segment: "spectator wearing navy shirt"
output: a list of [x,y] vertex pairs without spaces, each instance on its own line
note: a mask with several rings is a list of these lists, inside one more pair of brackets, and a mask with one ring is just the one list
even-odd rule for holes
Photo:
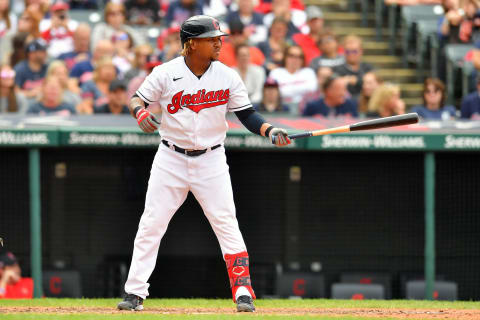
[[455,107],[450,105],[446,106],[444,105],[445,99],[445,86],[443,82],[439,79],[433,78],[426,78],[424,84],[424,88],[423,95],[424,105],[416,106],[411,109],[412,112],[416,112],[421,117],[427,119],[438,119],[447,120],[456,116],[456,111]]
[[332,116],[349,115],[353,117],[358,117],[357,108],[357,103],[348,97],[347,86],[346,81],[335,74],[334,74],[328,78],[327,78],[323,86],[324,96],[319,99],[311,101],[307,104],[303,113],[303,116],[311,116],[320,115],[326,117]]
[[46,62],[47,58],[47,44],[43,39],[38,38],[29,42],[26,46],[26,51],[27,59],[20,62],[13,67],[16,73],[15,82],[18,93],[19,92],[29,99],[33,99],[39,94],[41,85],[46,75],[47,68],[48,66]]
[[89,25],[85,23],[80,23],[77,28],[73,34],[73,44],[74,48],[73,51],[61,54],[57,59],[63,60],[66,64],[68,69],[71,70],[73,69],[74,65],[82,61],[85,61],[91,59],[90,46],[90,41],[91,29]]
[[34,104],[30,107],[27,113],[34,114],[43,115],[52,114],[63,115],[67,116],[76,113],[74,106],[64,102],[62,102],[63,98],[63,89],[61,84],[58,78],[51,76],[46,79],[42,85],[41,90],[41,100]]
[[112,59],[115,51],[113,44],[110,40],[105,39],[99,41],[95,47],[92,58],[78,62],[79,63],[75,64],[70,73],[70,76],[77,79],[79,86],[86,82],[92,79],[93,71],[96,64],[104,58],[108,58]]
[[94,109],[94,114],[130,114],[129,109],[127,106],[128,101],[127,92],[127,86],[125,82],[121,80],[115,80],[110,83],[109,87],[108,98],[108,102],[98,108]]
[[249,40],[252,44],[256,44],[265,41],[267,38],[268,29],[263,23],[264,16],[259,13],[254,11],[254,5],[253,0],[238,0],[238,10],[232,11],[227,15],[226,20],[227,23],[231,23],[233,21],[240,20],[243,24],[245,28],[248,35]]
[[476,86],[477,90],[464,97],[461,104],[461,118],[468,119],[480,119],[480,73],[476,79]]
[[165,26],[170,27],[175,25],[179,26],[186,20],[190,17],[196,15],[202,15],[203,13],[201,2],[194,0],[176,0],[171,2],[168,8],[167,13],[165,17]]

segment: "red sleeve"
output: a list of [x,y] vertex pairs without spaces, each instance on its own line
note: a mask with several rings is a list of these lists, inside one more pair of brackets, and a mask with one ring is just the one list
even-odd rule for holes
[[265,63],[265,57],[261,50],[256,47],[252,47],[254,46],[250,47],[251,62],[254,64],[261,66]]

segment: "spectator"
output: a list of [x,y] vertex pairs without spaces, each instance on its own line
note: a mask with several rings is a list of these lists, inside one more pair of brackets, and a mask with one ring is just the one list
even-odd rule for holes
[[384,117],[403,114],[405,113],[405,105],[404,101],[400,97],[400,86],[389,83],[386,83],[379,86],[373,93],[370,99],[368,106],[368,110],[367,117]]
[[[161,60],[154,54],[152,54],[146,57],[146,61],[143,65],[144,70],[137,76],[132,79],[132,80],[128,82],[127,93],[127,97],[132,97],[144,81],[148,74],[150,74],[155,67],[162,64]],[[159,113],[161,110],[161,108],[157,101],[148,106],[148,110],[154,113]]]
[[312,116],[319,115],[325,117],[345,115],[357,117],[357,105],[355,101],[349,98],[347,98],[348,94],[346,87],[347,86],[346,81],[334,73],[333,75],[326,79],[323,86],[324,96],[317,100],[312,101],[307,104],[303,113],[304,116]]
[[9,58],[10,65],[13,66],[17,65],[18,63],[26,59],[26,56],[25,43],[28,36],[28,33],[24,32],[19,32],[13,36],[12,43],[13,50],[12,51]]
[[14,67],[16,74],[15,81],[17,90],[30,100],[37,97],[40,91],[42,82],[45,77],[48,66],[46,62],[47,56],[46,52],[47,46],[44,40],[40,38],[30,41],[26,46],[26,51],[27,59],[20,62]]
[[463,98],[461,105],[461,118],[466,119],[473,119],[477,120],[480,119],[480,74],[477,74],[476,83],[476,90]]
[[162,42],[162,51],[160,57],[163,62],[167,62],[179,56],[182,49],[180,38],[180,27],[171,27],[167,29],[166,35]]
[[11,53],[12,49],[12,38],[15,33],[17,29],[17,19],[16,15],[10,12],[10,0],[0,0],[0,61],[5,61],[5,57]]
[[322,67],[318,69],[316,73],[317,77],[317,90],[312,92],[306,93],[299,104],[298,111],[299,114],[303,114],[303,112],[305,109],[307,103],[311,101],[320,99],[323,95],[324,94],[323,90],[323,86],[325,82],[328,78],[332,76],[333,72],[332,68],[326,67]]
[[73,69],[74,65],[82,61],[85,61],[91,59],[90,46],[90,39],[91,29],[89,25],[85,23],[80,23],[73,34],[73,50],[69,52],[64,53],[59,56],[58,59],[65,61],[68,69],[71,70]]
[[70,105],[77,106],[82,100],[80,96],[81,91],[75,79],[69,77],[68,70],[65,63],[61,60],[56,60],[51,62],[47,70],[47,77],[55,77],[59,80],[63,90],[63,97],[62,101]]
[[299,46],[289,46],[286,50],[283,65],[285,66],[271,71],[269,77],[275,80],[279,83],[280,92],[285,103],[289,105],[290,111],[294,114],[298,114],[298,104],[306,93],[315,91],[317,84],[316,76],[313,70],[304,66],[305,59],[304,58],[303,52]]
[[39,26],[41,21],[43,17],[43,13],[37,10],[35,6],[29,6],[22,14],[19,19],[17,28],[18,32],[26,32],[28,35],[26,40],[29,41],[40,37],[40,30]]
[[112,2],[108,2],[104,10],[104,18],[106,23],[101,22],[95,25],[92,34],[92,39],[91,39],[93,47],[96,47],[97,43],[103,39],[107,39],[113,41],[115,34],[125,32],[131,36],[133,40],[133,46],[137,46],[146,42],[142,34],[138,32],[132,27],[125,24],[125,8],[122,3]]
[[112,59],[115,51],[113,44],[110,40],[100,40],[97,44],[93,52],[93,55],[91,59],[81,61],[74,65],[70,73],[70,77],[76,78],[80,86],[87,81],[91,80],[94,67],[99,61],[105,58],[109,58]]
[[344,39],[345,63],[334,68],[334,72],[340,76],[344,77],[347,82],[347,89],[354,98],[358,97],[362,88],[362,81],[364,74],[371,71],[373,68],[370,64],[362,62],[363,53],[362,40],[358,37],[354,35],[349,35]]
[[84,83],[81,87],[82,91],[81,97],[83,101],[77,108],[78,113],[90,114],[94,113],[94,109],[99,107],[108,102],[108,91],[111,82],[117,78],[117,72],[112,60],[113,59],[105,58],[96,65],[93,75],[93,79]]
[[264,20],[264,25],[270,27],[272,23],[275,18],[281,18],[287,22],[288,26],[288,30],[287,34],[290,39],[295,33],[300,32],[302,28],[306,26],[306,16],[305,11],[293,8],[291,6],[290,0],[272,0],[272,12],[265,15]]
[[439,19],[439,36],[441,40],[445,43],[460,43],[461,41],[459,37],[460,24],[462,23],[463,19],[464,12],[459,7],[459,0],[443,0],[442,5],[445,13],[443,17]]
[[51,17],[49,26],[41,35],[44,40],[46,40],[49,46],[47,52],[50,57],[56,58],[62,54],[73,51],[74,49],[74,32],[78,25],[76,21],[70,19],[68,15],[69,6],[66,2],[58,1],[52,4],[50,8]]
[[236,48],[236,56],[238,64],[236,68],[234,68],[239,74],[243,81],[247,89],[248,95],[252,104],[260,102],[262,98],[262,86],[265,81],[265,70],[261,67],[250,63],[250,51],[248,45],[241,45]]
[[131,114],[127,105],[128,101],[127,93],[126,89],[127,89],[126,83],[120,80],[114,80],[109,84],[108,98],[108,102],[105,104],[94,110],[95,114]]
[[480,16],[480,11],[479,13],[480,5],[480,0],[465,0],[464,3],[464,9],[465,13],[464,18],[461,24],[460,23],[459,36],[460,40],[463,42],[469,43],[474,41],[473,37],[477,38],[479,36]]
[[249,39],[252,44],[257,44],[262,42],[267,39],[267,29],[263,22],[263,15],[259,13],[254,11],[254,0],[238,0],[238,10],[230,11],[226,18],[226,22],[229,23],[236,20],[240,20],[245,27],[247,35]]
[[441,0],[385,0],[385,4],[389,5],[393,4],[404,5],[413,5],[432,4],[437,4],[441,3]]
[[301,47],[304,52],[306,59],[306,65],[310,65],[311,61],[315,58],[321,55],[321,51],[317,44],[319,42],[322,35],[324,31],[323,28],[324,24],[323,13],[318,6],[308,6],[306,10],[307,22],[309,33],[307,34],[301,32],[294,34],[292,38],[295,43]]
[[143,25],[147,25],[158,24],[160,21],[159,13],[160,9],[159,2],[158,0],[129,0],[125,2],[125,6],[127,14],[126,18],[129,24]]
[[134,57],[133,49],[133,44],[132,39],[128,33],[124,32],[119,32],[114,35],[113,40],[114,50],[115,52],[112,60],[118,72],[118,78],[123,78],[124,73],[128,72],[131,69]]
[[147,62],[147,57],[153,53],[153,47],[149,44],[142,44],[144,45],[137,46],[134,50],[134,59],[132,64],[132,68],[124,75],[124,81],[128,83],[134,78],[145,72],[145,65]]
[[31,279],[27,281],[21,278],[21,269],[15,256],[11,252],[7,252],[0,255],[0,298],[6,298],[10,299],[19,298],[32,298],[33,292],[33,283]]
[[[237,66],[236,56],[235,53],[235,48],[240,45],[248,44],[248,38],[245,31],[243,24],[240,20],[237,20],[229,23],[230,35],[227,40],[224,40],[220,53],[218,60],[228,66],[233,67]],[[258,65],[263,65],[265,61],[265,57],[261,51],[257,48],[253,46],[250,46],[250,53],[251,63]]]
[[53,76],[46,79],[43,83],[41,87],[41,96],[40,101],[30,106],[28,113],[33,114],[46,115],[50,114],[63,115],[70,115],[76,113],[74,106],[64,102],[62,102],[63,96],[63,89],[59,79]]
[[424,82],[424,90],[423,95],[424,105],[416,106],[411,109],[412,112],[416,112],[420,117],[428,119],[438,119],[447,120],[451,118],[454,118],[456,114],[456,110],[454,106],[444,106],[445,98],[445,87],[444,83],[440,80],[435,78],[427,78]]
[[360,115],[365,116],[368,112],[368,104],[371,97],[374,91],[383,83],[383,79],[375,72],[368,72],[363,76],[362,83],[362,90],[359,97],[358,102],[358,111]]
[[24,114],[28,108],[28,102],[24,96],[15,92],[15,72],[10,65],[5,64],[0,66],[0,114],[5,113],[17,113]]
[[[258,44],[258,48],[260,49],[267,60],[267,65],[272,58],[272,52],[274,51],[285,50],[287,44],[293,44],[287,40],[287,22],[282,18],[275,18],[270,27],[268,39],[262,43]],[[274,68],[270,68],[267,66],[267,69],[271,70]]]
[[316,70],[321,67],[327,67],[334,68],[339,66],[345,63],[345,56],[338,54],[338,43],[336,37],[332,31],[326,31],[320,39],[320,48],[322,55],[318,57],[313,59],[310,64],[310,67]]
[[167,13],[165,17],[165,26],[168,27],[175,26],[179,26],[186,20],[190,17],[196,15],[202,15],[203,13],[202,5],[201,1],[193,0],[175,0],[170,3]]
[[279,112],[289,112],[289,107],[281,102],[282,100],[279,88],[278,82],[271,78],[267,78],[263,86],[263,90],[262,99],[260,102],[253,105],[254,109],[260,112],[274,113]]

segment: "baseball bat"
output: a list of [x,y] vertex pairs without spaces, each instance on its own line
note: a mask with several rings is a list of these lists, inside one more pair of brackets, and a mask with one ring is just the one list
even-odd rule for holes
[[294,139],[315,136],[331,134],[336,133],[344,133],[354,131],[359,131],[391,127],[410,124],[418,123],[419,117],[417,113],[408,113],[408,114],[386,117],[370,120],[362,121],[351,125],[335,127],[326,129],[311,131],[289,135],[289,139]]

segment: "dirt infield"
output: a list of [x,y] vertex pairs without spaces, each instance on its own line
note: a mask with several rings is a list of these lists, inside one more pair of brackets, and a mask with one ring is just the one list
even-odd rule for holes
[[[445,319],[468,320],[476,320],[480,319],[480,310],[439,309],[397,309],[341,308],[257,308],[256,314],[298,315],[349,316],[378,317],[378,318],[391,317],[409,319]],[[79,314],[83,313],[96,314],[111,314],[132,313],[128,311],[119,311],[113,308],[87,307],[0,307],[0,314],[28,313],[51,314]],[[147,308],[141,313],[159,314],[235,314],[235,308]]]

